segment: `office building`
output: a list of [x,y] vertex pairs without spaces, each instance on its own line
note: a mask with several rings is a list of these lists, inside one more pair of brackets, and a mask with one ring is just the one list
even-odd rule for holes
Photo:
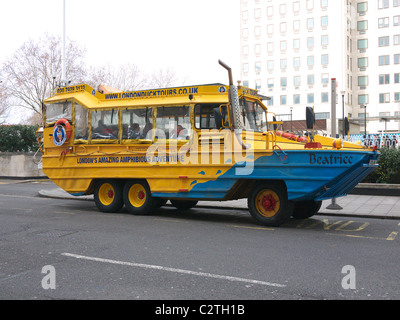
[[[305,119],[305,106],[314,106],[317,119],[326,119],[326,130],[329,135],[331,128],[331,79],[335,78],[337,83],[336,118],[343,119],[343,101],[344,103],[344,115],[352,119],[353,133],[365,131],[365,116],[367,120],[367,133],[399,132],[400,88],[400,0],[366,0],[362,1],[350,0],[241,0],[241,80],[245,86],[256,88],[262,93],[272,98],[268,103],[271,111],[277,114],[284,121]],[[342,124],[336,123],[336,133]]]

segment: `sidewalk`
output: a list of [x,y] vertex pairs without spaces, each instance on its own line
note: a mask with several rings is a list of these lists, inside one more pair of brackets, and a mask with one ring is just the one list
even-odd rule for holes
[[[318,215],[341,216],[363,217],[389,219],[400,219],[400,197],[395,196],[382,196],[360,195],[352,194],[335,200],[337,204],[343,208],[339,210],[331,210],[327,208],[333,202],[329,200],[324,201]],[[220,208],[247,210],[247,199],[240,199],[242,200],[226,201],[199,201],[197,207]],[[50,190],[43,190],[39,191],[39,196],[52,198],[82,200],[93,201],[93,195],[76,197],[69,194],[58,187]]]

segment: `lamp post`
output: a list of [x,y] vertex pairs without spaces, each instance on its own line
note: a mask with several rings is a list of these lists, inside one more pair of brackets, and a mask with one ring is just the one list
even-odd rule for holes
[[293,119],[292,121],[292,117],[293,107],[290,107],[290,118],[291,128],[291,132],[293,132],[292,123]]
[[341,91],[342,99],[342,123],[343,141],[345,138],[345,103],[344,99],[345,95],[345,91]]

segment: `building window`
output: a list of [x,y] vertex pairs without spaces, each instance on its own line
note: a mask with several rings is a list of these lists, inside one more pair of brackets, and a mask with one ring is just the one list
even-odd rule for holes
[[321,75],[321,83],[324,84],[329,84],[329,74],[325,74],[327,73]]
[[299,68],[301,63],[300,60],[300,59],[301,58],[297,57],[293,59],[293,64],[294,68]]
[[295,94],[293,97],[293,101],[295,105],[300,104],[300,96],[299,94]]
[[381,28],[385,28],[389,27],[389,18],[387,17],[383,18],[378,19],[378,27]]
[[287,44],[286,40],[282,41],[280,43],[280,50],[282,51],[286,51],[287,49]]
[[361,39],[359,40],[358,41],[358,49],[360,50],[364,50],[368,48],[368,39]]
[[379,96],[379,103],[390,103],[390,93],[380,93]]
[[329,41],[329,39],[328,35],[325,35],[321,36],[321,45],[323,46],[327,46]]
[[368,58],[366,57],[364,58],[359,58],[358,61],[358,67],[360,68],[364,68],[368,67]]
[[280,67],[283,71],[284,70],[287,68],[287,59],[281,59],[280,62]]
[[294,2],[293,5],[293,12],[296,14],[298,14],[300,10],[300,2],[298,1],[296,2]]
[[382,85],[386,84],[390,84],[390,75],[388,74],[383,74],[379,75],[379,84]]
[[296,50],[300,49],[300,39],[294,39],[293,42],[293,48]]
[[328,0],[321,0],[321,8],[326,9],[328,6]]
[[395,73],[394,76],[394,82],[395,84],[399,84],[400,82],[400,73]]
[[398,102],[400,101],[400,92],[395,92],[394,95],[394,99],[397,103]]
[[275,88],[274,87],[274,80],[273,78],[269,78],[267,81],[267,85],[269,89]]
[[358,86],[362,87],[367,86],[368,86],[368,76],[359,76],[358,79]]
[[301,85],[301,77],[299,76],[294,76],[294,86],[297,87]]
[[365,15],[368,10],[368,2],[361,2],[357,4],[357,12],[361,15]]
[[321,27],[324,28],[328,27],[328,16],[325,16],[321,17]]
[[390,63],[390,56],[388,55],[382,55],[384,56],[379,56],[379,66],[389,65]]
[[400,16],[394,16],[393,19],[393,25],[395,26],[399,26],[400,22],[399,23],[400,17]]
[[379,47],[382,47],[389,46],[389,36],[382,36],[384,37],[379,37],[378,39]]
[[268,44],[267,42],[267,52],[269,53],[273,53],[274,51],[274,44],[273,42],[269,42]]
[[329,55],[327,54],[323,54],[325,55],[321,55],[321,64],[324,65],[328,65],[329,61]]
[[311,68],[314,66],[314,56],[308,56],[307,59],[307,65],[310,69]]
[[394,54],[394,64],[400,64],[400,54]]
[[314,0],[306,0],[306,7],[308,11],[309,11],[313,10],[314,6]]
[[309,29],[313,29],[314,27],[314,20],[313,18],[309,18],[308,20],[307,18],[307,28]]
[[378,9],[385,9],[389,8],[389,0],[378,0]]
[[261,72],[261,62],[256,62],[255,65],[255,71],[256,75],[259,75]]
[[393,0],[393,6],[396,7],[400,6],[400,0]]
[[394,45],[399,45],[400,43],[400,35],[394,35]]
[[286,95],[282,95],[280,98],[280,104],[283,105],[287,105],[287,96]]
[[267,67],[268,71],[273,71],[274,69],[274,62],[273,60],[269,60],[267,63]]
[[364,105],[369,103],[369,96],[366,94],[361,94],[363,95],[359,95],[358,98],[358,104],[360,105]]
[[283,35],[284,34],[287,32],[287,24],[286,22],[282,22],[280,25],[280,31]]
[[293,22],[293,31],[296,33],[298,33],[300,29],[300,20],[296,20],[294,21]]
[[307,40],[307,45],[308,49],[312,49],[314,46],[314,37],[308,37]]
[[314,75],[308,75],[307,79],[307,83],[309,86],[313,86],[315,82],[314,77]]
[[324,103],[328,103],[329,101],[329,94],[327,93],[321,93],[321,102]]
[[307,103],[309,104],[313,104],[314,102],[314,95],[315,94],[311,93],[307,95]]
[[287,86],[287,78],[286,77],[282,77],[281,80],[281,86],[282,88],[286,88]]

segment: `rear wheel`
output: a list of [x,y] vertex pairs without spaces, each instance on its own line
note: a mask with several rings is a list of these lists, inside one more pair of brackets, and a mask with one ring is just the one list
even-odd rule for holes
[[170,200],[171,204],[176,208],[182,210],[187,210],[192,208],[197,205],[198,201],[190,200]]
[[295,202],[294,204],[294,208],[292,216],[296,219],[306,219],[311,217],[318,213],[321,207],[322,203],[322,201],[315,201],[311,200],[309,201],[305,201]]
[[265,183],[260,185],[256,185],[251,192],[248,201],[248,205],[250,213],[257,222],[262,225],[275,227],[279,226],[289,220],[293,209],[292,205],[288,200],[286,188],[282,184],[269,183]]
[[97,182],[95,186],[94,197],[95,203],[98,209],[103,212],[113,213],[118,211],[122,208],[123,204],[122,193],[122,184],[117,180],[102,180]]
[[131,180],[126,183],[123,190],[123,199],[125,206],[130,213],[138,215],[145,215],[150,214],[153,209],[161,202],[157,199],[152,197],[150,189],[148,183],[144,180]]

